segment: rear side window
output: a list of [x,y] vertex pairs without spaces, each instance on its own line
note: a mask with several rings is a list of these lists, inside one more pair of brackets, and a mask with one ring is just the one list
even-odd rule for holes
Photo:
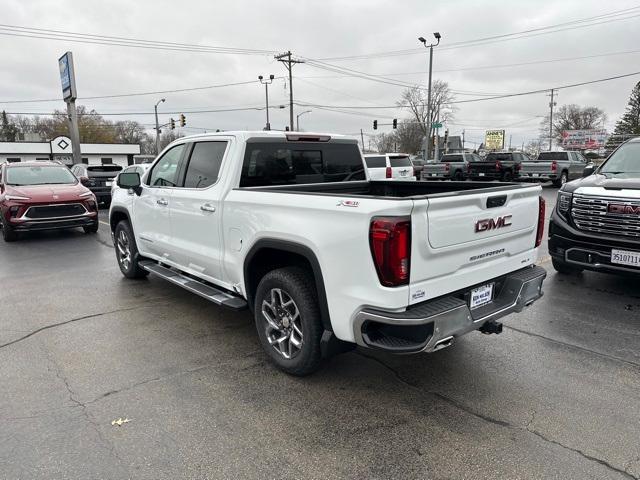
[[566,152],[541,152],[538,156],[538,160],[568,160],[568,153]]
[[365,157],[365,161],[368,168],[386,168],[386,157],[384,156],[375,156],[373,157]]
[[205,188],[213,184],[217,181],[218,175],[224,154],[227,146],[227,142],[197,142],[194,145],[190,158],[186,173],[184,184],[184,188]]
[[412,167],[412,164],[409,157],[408,156],[404,156],[392,155],[393,156],[389,156],[390,164],[391,167]]
[[463,160],[463,155],[453,154],[451,155],[444,155],[442,158],[442,162],[462,162]]
[[241,176],[240,187],[249,187],[279,185],[289,185],[364,180],[365,178],[361,154],[356,143],[290,142],[251,142],[247,143]]
[[177,186],[180,161],[182,157],[185,146],[183,143],[175,146],[166,152],[158,161],[154,166],[148,181],[150,186],[155,187],[162,187],[164,186],[173,187]]

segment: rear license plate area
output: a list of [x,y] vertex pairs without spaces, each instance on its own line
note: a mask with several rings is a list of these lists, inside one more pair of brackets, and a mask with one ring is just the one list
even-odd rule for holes
[[481,307],[490,303],[493,299],[495,283],[490,283],[476,288],[472,289],[469,296],[469,306],[471,310]]

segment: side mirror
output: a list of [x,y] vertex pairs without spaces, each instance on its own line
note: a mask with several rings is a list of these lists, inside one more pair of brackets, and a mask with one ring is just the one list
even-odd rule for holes
[[119,175],[117,179],[117,183],[118,187],[125,189],[130,189],[134,191],[139,196],[141,192],[141,183],[140,176],[138,172],[124,172]]
[[587,177],[591,175],[595,172],[596,168],[596,166],[592,163],[590,164],[588,164],[584,169],[582,175],[582,177]]

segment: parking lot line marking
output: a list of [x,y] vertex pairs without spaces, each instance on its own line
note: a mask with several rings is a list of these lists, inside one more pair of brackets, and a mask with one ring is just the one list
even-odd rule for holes
[[108,222],[104,222],[106,221],[99,220],[99,223],[109,226],[110,226],[110,223]]

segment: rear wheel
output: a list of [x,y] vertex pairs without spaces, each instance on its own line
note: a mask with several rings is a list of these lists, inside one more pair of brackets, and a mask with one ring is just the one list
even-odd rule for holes
[[86,234],[90,234],[97,233],[99,228],[99,223],[96,221],[95,223],[88,226],[84,226],[83,229]]
[[462,171],[458,170],[454,173],[454,175],[453,179],[456,181],[463,181],[463,175]]
[[123,275],[128,278],[143,278],[150,273],[139,266],[139,262],[142,258],[139,254],[131,226],[128,221],[122,220],[117,224],[114,235],[115,243],[115,252],[119,267]]
[[558,273],[563,274],[579,274],[584,270],[581,268],[572,266],[560,260],[553,258],[552,260],[552,264],[554,268]]
[[563,171],[559,179],[553,181],[553,185],[557,187],[561,187],[568,182],[568,175],[566,171]]
[[513,180],[513,176],[511,171],[505,171],[502,176],[502,181],[506,182],[510,182]]
[[16,240],[17,240],[17,236],[18,236],[14,229],[4,221],[3,220],[0,224],[2,228],[2,232],[4,241],[7,242],[12,242]]
[[292,375],[303,376],[315,372],[321,364],[321,355],[320,342],[323,331],[316,291],[310,276],[305,270],[297,267],[287,267],[271,271],[262,278],[256,292],[254,311],[256,326],[261,343],[268,356],[280,369]]

